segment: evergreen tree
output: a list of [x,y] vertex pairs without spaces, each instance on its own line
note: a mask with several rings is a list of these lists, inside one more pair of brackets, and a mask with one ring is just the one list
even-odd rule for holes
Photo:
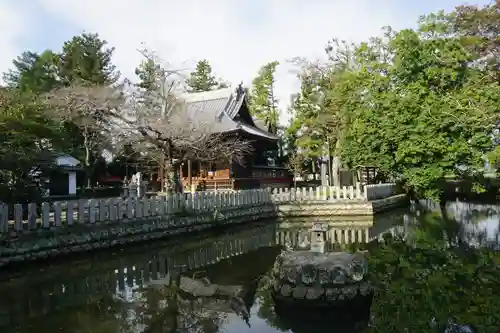
[[268,127],[268,130],[272,133],[277,133],[279,117],[279,112],[277,106],[278,100],[274,93],[275,74],[276,68],[279,64],[279,62],[275,61],[262,66],[257,76],[252,80],[252,89],[250,95],[250,111],[252,115],[260,119],[263,119]]
[[99,34],[91,34],[86,33],[74,37],[70,40],[64,43],[61,55],[60,68],[60,77],[66,85],[78,82],[82,82],[93,85],[108,85],[117,82],[120,76],[112,62],[112,56],[115,48],[108,48],[105,40],[100,39]]
[[18,89],[23,92],[41,93],[50,91],[52,89],[60,85],[59,66],[60,60],[59,55],[49,50],[47,50],[39,54],[34,52],[28,51],[23,52],[20,56],[13,60],[14,69],[10,70],[2,76],[9,87]]
[[215,88],[220,86],[216,79],[212,74],[212,68],[207,59],[198,62],[196,66],[196,70],[193,72],[191,72],[187,82],[189,87],[189,92],[200,92],[213,90]]

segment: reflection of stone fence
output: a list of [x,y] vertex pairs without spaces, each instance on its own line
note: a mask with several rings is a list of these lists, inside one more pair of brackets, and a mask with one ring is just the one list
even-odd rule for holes
[[[369,240],[369,230],[372,225],[369,221],[367,224],[360,223],[357,225],[350,226],[344,225],[339,225],[329,228],[326,233],[326,239],[327,245],[343,245],[359,243],[367,243]],[[282,245],[289,245],[294,248],[304,246],[308,246],[311,244],[310,235],[310,229],[292,228],[282,228],[278,227],[276,234],[276,243]],[[327,246],[328,250],[329,249],[334,247]]]
[[[135,255],[123,255],[102,260],[82,263],[82,267],[73,264],[70,271],[66,265],[47,267],[39,281],[38,276],[30,274],[0,284],[0,328],[23,323],[29,318],[46,316],[50,312],[80,305],[86,308],[93,298],[97,300],[104,294],[114,295],[118,292],[124,295],[131,295],[130,290],[173,275],[174,272],[185,272],[202,271],[204,267],[216,264],[224,260],[264,247],[274,245],[274,226],[264,226],[256,229],[244,230],[231,234],[225,234],[213,239],[205,244],[197,245],[192,244],[188,241],[176,251],[172,251],[172,246],[167,246],[156,250],[150,249]],[[46,276],[52,276],[53,280],[48,280]],[[202,243],[197,239],[196,244]],[[59,319],[64,322],[64,317]]]

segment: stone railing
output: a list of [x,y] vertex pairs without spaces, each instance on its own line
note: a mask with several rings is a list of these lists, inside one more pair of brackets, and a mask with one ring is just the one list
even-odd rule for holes
[[0,233],[19,232],[40,229],[49,229],[77,225],[97,225],[112,222],[127,222],[148,220],[152,218],[167,218],[174,215],[196,215],[202,213],[210,213],[235,208],[244,208],[258,206],[266,204],[273,204],[269,191],[265,189],[256,189],[236,192],[203,192],[179,194],[168,196],[160,196],[137,198],[86,199],[53,203],[43,202],[40,207],[35,203],[14,205],[13,220],[9,220],[9,213],[7,205],[0,206]]
[[397,185],[394,183],[385,183],[383,184],[374,184],[366,185],[365,188],[365,197],[368,201],[386,198],[391,196],[397,194]]
[[301,188],[260,189],[226,192],[200,192],[137,198],[138,197],[98,199],[85,199],[63,202],[56,202],[52,203],[44,202],[39,206],[35,203],[14,205],[13,214],[9,214],[7,205],[0,205],[0,235],[12,232],[18,232],[42,229],[50,229],[75,225],[95,225],[113,222],[123,222],[140,221],[156,218],[162,219],[172,215],[186,214],[191,215],[221,211],[226,210],[297,201],[328,201],[332,202],[349,200],[362,201],[381,199],[395,194],[396,184],[365,185],[364,189],[358,186]]
[[272,190],[272,197],[273,201],[278,202],[305,201],[325,201],[348,200],[368,201],[386,198],[396,194],[396,184],[392,183],[386,184],[377,184],[365,185],[362,189],[360,185],[354,186],[323,186],[304,188],[276,188]]

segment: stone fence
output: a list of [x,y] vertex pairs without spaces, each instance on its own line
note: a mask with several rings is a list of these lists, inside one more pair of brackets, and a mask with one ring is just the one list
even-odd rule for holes
[[391,196],[397,194],[397,187],[395,183],[388,183],[384,184],[375,184],[365,185],[362,189],[359,183],[356,187],[352,186],[321,186],[305,188],[276,188],[272,190],[272,201],[277,202],[310,201],[328,201],[347,200],[368,201],[386,198]]
[[[51,229],[65,226],[82,225],[96,225],[114,222],[121,222],[142,221],[154,218],[168,219],[169,216],[196,215],[203,213],[214,213],[217,220],[217,213],[225,209],[240,208],[245,208],[273,203],[270,192],[266,188],[234,192],[214,192],[180,193],[167,196],[160,196],[133,198],[86,199],[53,203],[43,202],[40,207],[35,203],[14,205],[13,220],[9,220],[8,206],[4,205],[0,207],[0,235],[11,231],[18,232],[40,229]],[[25,212],[27,207],[27,219]]]
[[[201,192],[178,194],[163,196],[136,198],[138,197],[98,199],[84,199],[72,201],[48,203],[44,202],[39,206],[35,203],[14,205],[13,214],[9,214],[7,205],[0,205],[0,233],[17,232],[41,229],[49,229],[77,224],[83,224],[90,225],[120,221],[127,222],[152,218],[183,214],[195,214],[222,211],[226,209],[243,208],[269,204],[299,201],[365,201],[381,199],[395,194],[396,184],[375,184],[362,187],[333,187],[300,188],[260,189],[229,192]],[[14,216],[11,221],[8,216]]]

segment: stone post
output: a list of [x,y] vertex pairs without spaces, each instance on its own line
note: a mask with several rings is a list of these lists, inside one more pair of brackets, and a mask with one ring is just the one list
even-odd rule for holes
[[186,193],[187,199],[187,207],[186,207],[188,212],[190,212],[194,210],[193,207],[193,194],[191,193]]
[[133,199],[129,197],[129,198],[126,199],[127,218],[128,219],[133,219],[134,217],[134,199]]
[[62,222],[61,215],[62,215],[61,202],[55,202],[53,203],[54,211],[54,223],[55,227],[61,227]]
[[91,224],[95,224],[96,220],[96,216],[97,214],[96,209],[97,203],[95,199],[90,199],[88,205],[88,209],[89,223]]
[[41,215],[42,220],[42,224],[43,228],[50,228],[50,204],[47,202],[43,202],[42,205],[42,217]]
[[107,209],[106,200],[104,199],[100,199],[98,203],[98,210],[99,208],[98,215],[98,221],[101,222],[105,222],[107,217]]
[[66,209],[66,221],[68,226],[72,226],[73,225],[74,215],[74,207],[75,201],[71,201],[71,200],[67,202]]
[[32,203],[28,204],[28,227],[31,231],[32,230],[36,229],[37,225],[37,220],[38,216],[37,209],[37,204],[35,203]]
[[146,197],[145,197],[140,201],[142,201],[143,213],[143,217],[149,217],[150,215],[150,199],[149,199]]
[[117,220],[118,210],[117,204],[118,204],[117,200],[115,198],[111,198],[107,201],[107,205],[109,210],[109,220],[113,222]]
[[14,207],[14,222],[15,230],[17,231],[21,231],[23,228],[23,208],[22,204],[15,204]]
[[165,215],[166,207],[166,197],[164,196],[159,196],[158,199],[157,203],[157,207],[158,215],[161,216]]
[[173,195],[168,195],[167,200],[166,210],[166,214],[171,214],[173,213],[174,201]]
[[1,202],[0,203],[0,233],[7,233],[8,231],[8,206],[5,204]]
[[78,221],[80,224],[84,224],[85,222],[85,207],[87,203],[87,200],[83,199],[79,199],[77,205],[78,205],[77,209],[78,213]]
[[142,218],[143,216],[143,204],[140,198],[137,198],[135,201],[135,218]]

